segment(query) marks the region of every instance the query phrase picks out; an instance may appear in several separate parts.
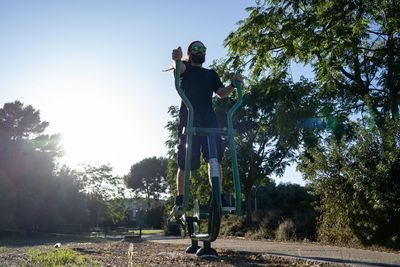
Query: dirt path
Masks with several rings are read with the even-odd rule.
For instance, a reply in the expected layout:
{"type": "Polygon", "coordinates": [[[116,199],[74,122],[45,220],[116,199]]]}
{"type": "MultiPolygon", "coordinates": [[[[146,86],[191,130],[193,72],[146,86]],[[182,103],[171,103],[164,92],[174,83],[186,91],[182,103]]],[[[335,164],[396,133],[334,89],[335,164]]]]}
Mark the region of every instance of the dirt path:
{"type": "MultiPolygon", "coordinates": [[[[400,266],[400,254],[384,252],[380,252],[360,249],[345,248],[308,243],[273,242],[271,241],[255,241],[240,239],[219,239],[211,245],[215,248],[236,251],[262,253],[268,255],[283,257],[296,258],[307,260],[312,260],[337,264],[342,264],[354,266],[378,266],[389,267],[400,266]]],[[[160,239],[156,240],[152,240],[153,242],[175,244],[190,244],[190,239],[160,239]]]]}
{"type": "MultiPolygon", "coordinates": [[[[56,252],[58,250],[71,250],[86,258],[90,258],[90,261],[78,265],[71,262],[65,266],[128,267],[170,267],[185,266],[224,267],[248,267],[252,266],[287,267],[330,267],[333,265],[327,264],[317,264],[311,261],[295,261],[263,254],[259,253],[251,253],[222,249],[218,250],[219,258],[200,258],[184,252],[186,245],[182,244],[171,244],[151,242],[143,240],[138,240],[129,242],[108,240],[92,242],[88,240],[85,242],[72,242],[65,240],[60,248],[54,248],[54,244],[48,241],[35,243],[29,242],[20,243],[16,246],[8,245],[0,247],[0,267],[17,267],[21,266],[32,267],[44,266],[44,262],[40,262],[30,256],[32,248],[39,253],[47,254],[56,252]]],[[[51,258],[55,260],[56,256],[51,258]]]]}
{"type": "Polygon", "coordinates": [[[186,247],[190,244],[190,239],[168,239],[162,236],[153,236],[154,241],[148,236],[144,239],[127,242],[117,238],[113,239],[91,238],[70,236],[48,235],[46,236],[26,236],[18,238],[0,239],[0,267],[21,266],[42,266],[31,257],[31,249],[42,253],[46,253],[64,249],[72,250],[85,257],[89,257],[95,262],[95,266],[118,267],[127,266],[131,267],[158,266],[168,267],[185,266],[206,266],[210,267],[233,266],[271,266],[298,267],[335,266],[344,264],[373,267],[378,266],[391,267],[400,265],[400,254],[371,251],[356,249],[350,249],[305,243],[291,243],[243,240],[239,239],[218,239],[212,246],[217,249],[219,255],[218,259],[199,258],[184,252],[186,247]],[[62,243],[61,249],[53,247],[55,243],[62,243]]]}

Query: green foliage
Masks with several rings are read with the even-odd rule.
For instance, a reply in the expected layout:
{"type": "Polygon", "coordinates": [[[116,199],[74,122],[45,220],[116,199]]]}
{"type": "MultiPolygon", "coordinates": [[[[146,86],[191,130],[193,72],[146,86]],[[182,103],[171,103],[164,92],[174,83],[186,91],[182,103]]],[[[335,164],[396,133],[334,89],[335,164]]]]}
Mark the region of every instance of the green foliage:
{"type": "MultiPolygon", "coordinates": [[[[273,231],[277,231],[277,229],[282,222],[286,220],[291,220],[295,225],[297,238],[302,239],[315,240],[316,222],[316,217],[317,215],[314,206],[318,199],[310,192],[310,188],[301,186],[296,184],[280,184],[277,186],[272,182],[257,189],[257,212],[255,212],[253,219],[253,225],[259,230],[269,234],[273,231]]],[[[254,190],[253,192],[253,200],[254,198],[254,190]]]]}
{"type": "MultiPolygon", "coordinates": [[[[234,121],[239,134],[236,139],[239,170],[242,190],[245,196],[245,201],[247,224],[251,225],[251,209],[250,196],[254,185],[267,183],[271,174],[282,175],[285,169],[294,159],[295,153],[301,142],[310,135],[311,130],[306,130],[299,122],[308,118],[313,114],[316,107],[313,97],[304,97],[315,94],[315,84],[303,80],[295,84],[283,75],[277,78],[268,78],[250,81],[243,99],[243,104],[237,112],[234,121]]],[[[228,156],[224,162],[228,178],[231,174],[230,167],[230,157],[228,156]]],[[[229,106],[229,102],[224,105],[229,106]]]]}
{"type": "Polygon", "coordinates": [[[51,267],[66,266],[99,266],[101,265],[95,262],[90,258],[86,256],[82,256],[73,250],[69,249],[63,249],[51,250],[42,252],[36,249],[29,249],[28,253],[30,257],[28,261],[28,266],[34,265],[35,266],[51,267]]]}
{"type": "MultiPolygon", "coordinates": [[[[165,232],[161,229],[142,229],[141,232],[142,234],[147,235],[155,235],[164,233],[165,232]]],[[[139,234],[140,230],[136,229],[137,230],[130,230],[127,232],[134,234],[139,234]]]]}
{"type": "Polygon", "coordinates": [[[118,224],[126,222],[126,221],[128,217],[128,211],[125,205],[125,199],[123,198],[115,198],[117,199],[113,199],[106,202],[106,206],[104,214],[104,221],[108,223],[108,225],[118,225],[118,224]]]}
{"type": "MultiPolygon", "coordinates": [[[[172,207],[174,199],[173,199],[176,194],[176,176],[178,168],[177,159],[177,147],[179,142],[178,137],[179,113],[179,108],[176,106],[170,106],[168,112],[171,116],[171,120],[167,122],[166,128],[169,133],[169,137],[165,144],[168,149],[168,154],[167,181],[172,194],[171,198],[166,205],[168,211],[170,209],[167,207],[172,207]]],[[[199,206],[207,206],[208,204],[210,193],[210,187],[208,179],[208,170],[206,164],[202,159],[199,170],[192,171],[190,181],[191,186],[190,191],[191,196],[189,205],[192,206],[194,199],[199,199],[199,206]]]]}
{"type": "Polygon", "coordinates": [[[35,110],[32,106],[24,106],[19,100],[12,103],[6,103],[0,111],[0,228],[7,229],[13,229],[17,228],[27,230],[54,231],[62,225],[81,224],[85,222],[83,197],[72,175],[65,170],[56,170],[56,159],[62,153],[59,144],[59,135],[48,135],[44,134],[49,123],[40,120],[40,112],[35,110]]]}
{"type": "Polygon", "coordinates": [[[378,244],[399,246],[399,235],[395,225],[399,225],[398,217],[399,205],[398,188],[399,166],[399,143],[400,43],[400,24],[399,19],[400,5],[398,1],[385,0],[378,3],[373,1],[312,1],[266,0],[257,2],[257,6],[246,9],[249,13],[247,18],[239,22],[238,29],[227,37],[225,43],[229,50],[230,59],[224,65],[248,69],[251,79],[262,80],[264,76],[274,79],[289,71],[290,66],[293,62],[311,65],[314,70],[317,93],[307,94],[300,99],[314,98],[316,105],[313,110],[315,118],[324,119],[329,127],[310,131],[303,139],[300,169],[311,182],[314,190],[321,198],[319,226],[319,238],[325,241],[350,242],[356,240],[365,244],[378,244]],[[355,116],[360,117],[368,123],[354,125],[355,116]]]}
{"type": "Polygon", "coordinates": [[[325,98],[335,103],[339,110],[347,110],[357,112],[368,107],[373,113],[374,120],[377,125],[382,125],[384,118],[384,112],[390,112],[393,120],[398,118],[398,98],[400,79],[399,73],[400,67],[400,25],[398,17],[400,10],[400,5],[398,1],[385,0],[378,3],[371,1],[316,1],[311,2],[286,0],[268,1],[258,1],[257,6],[248,9],[249,15],[245,20],[239,22],[239,28],[227,37],[225,43],[228,48],[231,57],[230,61],[233,65],[248,66],[254,78],[267,74],[273,77],[279,76],[289,68],[291,61],[311,65],[316,75],[316,79],[325,98]]]}
{"type": "Polygon", "coordinates": [[[62,166],[55,171],[54,184],[48,188],[49,193],[52,196],[48,203],[46,203],[47,208],[53,207],[59,215],[59,218],[56,222],[57,225],[55,230],[59,232],[64,232],[71,233],[80,232],[85,230],[88,224],[88,214],[86,204],[86,197],[80,190],[77,172],[66,166],[62,166]]]}
{"type": "MultiPolygon", "coordinates": [[[[247,223],[251,225],[251,207],[250,196],[253,186],[258,183],[266,183],[272,174],[282,175],[286,166],[294,159],[295,152],[301,141],[310,135],[311,130],[305,131],[299,121],[309,118],[314,112],[316,105],[312,96],[316,91],[315,84],[303,80],[295,84],[283,74],[279,77],[267,78],[259,80],[251,80],[246,88],[242,105],[235,115],[234,120],[235,127],[238,131],[238,135],[235,140],[237,147],[238,162],[242,191],[245,197],[247,223]]],[[[166,126],[170,133],[170,140],[166,143],[169,148],[170,161],[169,167],[174,170],[168,172],[171,187],[175,189],[176,165],[172,162],[176,161],[177,127],[179,120],[177,107],[170,107],[169,112],[173,118],[166,126]]],[[[208,205],[209,187],[207,176],[207,169],[204,165],[197,171],[192,173],[191,192],[200,202],[200,206],[208,205]]],[[[218,118],[220,122],[220,127],[226,127],[226,113],[235,100],[235,97],[228,99],[217,100],[215,104],[218,118]]],[[[224,189],[232,188],[232,175],[230,153],[226,153],[222,164],[224,176],[224,189]]],[[[229,69],[224,62],[220,61],[213,66],[222,78],[228,78],[229,69]]]]}
{"type": "Polygon", "coordinates": [[[167,173],[167,181],[169,185],[172,195],[176,195],[176,176],[178,168],[177,157],[177,149],[179,141],[178,136],[179,114],[179,106],[170,106],[167,113],[171,115],[171,120],[166,123],[168,124],[164,127],[169,131],[169,136],[165,144],[168,150],[167,153],[168,158],[167,173]]]}
{"type": "Polygon", "coordinates": [[[181,236],[181,226],[177,224],[167,223],[164,226],[164,235],[167,236],[181,236]]]}
{"type": "Polygon", "coordinates": [[[85,165],[83,171],[75,171],[65,166],[58,166],[56,161],[62,153],[59,143],[60,135],[46,135],[45,131],[49,123],[40,121],[40,113],[31,106],[24,106],[19,100],[12,103],[6,103],[0,110],[0,229],[23,230],[27,231],[78,232],[86,230],[88,226],[120,223],[126,219],[126,209],[124,203],[124,195],[127,190],[123,178],[112,175],[112,168],[106,164],[98,167],[85,165]]]}
{"type": "Polygon", "coordinates": [[[153,157],[151,158],[147,158],[135,164],[131,167],[130,172],[127,177],[127,183],[129,187],[133,188],[136,192],[141,193],[145,195],[148,201],[148,208],[150,208],[150,198],[159,199],[161,193],[165,193],[168,186],[166,182],[167,170],[168,161],[162,157],[157,158],[153,157]]]}
{"type": "MultiPolygon", "coordinates": [[[[168,149],[168,158],[172,159],[176,159],[177,156],[176,151],[179,141],[178,136],[179,116],[179,107],[177,106],[170,106],[168,109],[168,115],[169,113],[172,119],[172,120],[168,121],[165,127],[168,131],[169,133],[169,137],[165,143],[165,144],[168,149]]],[[[175,171],[174,176],[176,173],[175,171]]]]}
{"type": "MultiPolygon", "coordinates": [[[[47,122],[42,122],[40,119],[40,112],[35,110],[31,105],[25,106],[21,101],[16,101],[12,103],[5,103],[3,107],[0,111],[1,123],[0,129],[4,138],[15,141],[24,139],[35,140],[35,138],[43,138],[42,134],[48,126],[50,124],[47,122]]],[[[36,147],[39,149],[44,147],[36,147]]]]}
{"type": "Polygon", "coordinates": [[[123,178],[112,175],[112,167],[108,165],[94,166],[88,165],[84,165],[83,170],[77,173],[77,178],[81,191],[85,193],[86,197],[87,208],[89,212],[89,222],[90,226],[96,226],[108,224],[116,224],[125,220],[126,219],[127,211],[124,202],[125,194],[127,189],[123,178]]]}
{"type": "MultiPolygon", "coordinates": [[[[254,239],[267,239],[282,238],[286,240],[297,238],[302,239],[315,240],[316,213],[313,206],[317,198],[310,193],[310,189],[296,184],[281,184],[277,186],[272,181],[268,185],[259,187],[257,191],[257,212],[253,213],[251,225],[246,224],[245,217],[230,216],[222,221],[220,235],[236,236],[239,235],[254,239]],[[290,221],[290,226],[283,222],[290,221]],[[291,234],[284,234],[288,232],[291,234]]],[[[254,202],[254,190],[252,198],[254,202]]]]}
{"type": "MultiPolygon", "coordinates": [[[[377,128],[366,130],[359,124],[354,124],[355,137],[353,142],[346,142],[342,139],[339,143],[334,139],[329,139],[326,145],[321,144],[313,150],[311,156],[303,156],[301,168],[305,174],[305,178],[310,180],[315,192],[321,196],[321,212],[319,236],[322,241],[346,242],[354,242],[354,240],[366,245],[375,244],[394,246],[399,246],[400,202],[400,188],[399,173],[400,151],[399,146],[392,144],[388,144],[388,139],[383,139],[377,128]]],[[[389,134],[391,128],[388,124],[385,132],[389,134]]]]}
{"type": "Polygon", "coordinates": [[[246,225],[245,218],[241,216],[234,215],[230,215],[228,218],[224,218],[221,223],[220,230],[220,234],[226,236],[244,236],[246,231],[246,225]]]}
{"type": "Polygon", "coordinates": [[[158,206],[159,207],[154,207],[150,209],[146,210],[142,210],[138,211],[136,216],[136,220],[139,224],[136,226],[142,227],[155,229],[159,229],[163,228],[164,216],[164,207],[158,206]]]}
{"type": "Polygon", "coordinates": [[[110,165],[92,166],[87,164],[83,166],[83,171],[78,172],[80,186],[84,192],[92,198],[105,200],[109,200],[117,198],[123,198],[127,188],[126,189],[125,183],[123,178],[116,176],[112,174],[113,169],[110,165]]]}

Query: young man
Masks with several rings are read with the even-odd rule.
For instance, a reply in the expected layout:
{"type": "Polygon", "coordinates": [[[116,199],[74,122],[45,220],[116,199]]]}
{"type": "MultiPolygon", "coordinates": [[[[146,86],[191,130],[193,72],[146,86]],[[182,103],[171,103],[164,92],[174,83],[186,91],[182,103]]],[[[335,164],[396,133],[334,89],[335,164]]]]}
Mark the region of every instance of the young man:
{"type": "MultiPolygon", "coordinates": [[[[228,96],[233,92],[235,88],[233,83],[225,87],[217,74],[214,70],[207,69],[202,66],[205,61],[206,52],[206,48],[201,41],[194,41],[189,46],[187,50],[187,60],[182,62],[180,66],[181,86],[192,105],[194,110],[194,116],[193,125],[199,127],[218,128],[217,118],[212,105],[212,97],[215,92],[219,98],[224,98],[228,96]]],[[[171,212],[171,216],[179,217],[183,214],[182,209],[183,202],[184,184],[185,155],[186,147],[186,136],[182,134],[182,129],[186,126],[188,113],[186,107],[182,101],[180,109],[179,116],[178,139],[179,137],[178,153],[178,164],[179,168],[177,174],[177,194],[174,207],[171,212]]],[[[208,164],[208,176],[211,183],[209,158],[207,136],[193,136],[191,162],[191,169],[194,170],[200,168],[200,155],[201,153],[208,164]]],[[[176,68],[175,63],[176,60],[180,61],[182,58],[182,51],[180,46],[172,51],[173,66],[176,68]]],[[[218,162],[220,163],[222,158],[223,152],[220,135],[216,139],[217,146],[218,162]]],[[[243,78],[240,74],[236,74],[232,79],[232,81],[238,80],[242,82],[243,78]]],[[[221,167],[219,164],[220,181],[222,189],[222,174],[221,167]]]]}

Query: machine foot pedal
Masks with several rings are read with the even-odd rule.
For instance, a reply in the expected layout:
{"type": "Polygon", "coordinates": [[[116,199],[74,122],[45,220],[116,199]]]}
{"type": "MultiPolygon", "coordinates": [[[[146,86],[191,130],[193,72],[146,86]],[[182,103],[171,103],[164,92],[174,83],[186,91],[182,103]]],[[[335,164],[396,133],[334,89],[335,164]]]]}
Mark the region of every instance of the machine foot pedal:
{"type": "Polygon", "coordinates": [[[196,256],[203,257],[209,257],[207,256],[214,257],[218,257],[218,254],[215,249],[211,248],[207,248],[203,247],[204,248],[199,248],[196,253],[196,256]]]}
{"type": "Polygon", "coordinates": [[[185,251],[186,253],[191,254],[196,254],[196,252],[202,247],[198,246],[192,246],[194,245],[187,247],[185,251]]]}

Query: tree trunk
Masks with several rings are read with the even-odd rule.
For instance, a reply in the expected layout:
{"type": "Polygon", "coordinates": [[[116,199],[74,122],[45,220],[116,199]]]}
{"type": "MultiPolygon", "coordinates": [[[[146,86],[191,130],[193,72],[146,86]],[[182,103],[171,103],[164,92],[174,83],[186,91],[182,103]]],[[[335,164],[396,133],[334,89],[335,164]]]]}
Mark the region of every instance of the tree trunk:
{"type": "Polygon", "coordinates": [[[150,191],[148,187],[147,186],[146,191],[147,206],[148,211],[149,209],[150,211],[151,206],[150,197],[150,191]]]}
{"type": "Polygon", "coordinates": [[[246,218],[246,226],[250,226],[252,223],[252,218],[251,201],[251,191],[252,187],[250,186],[249,188],[245,188],[245,193],[244,191],[245,196],[245,200],[246,218]]]}

